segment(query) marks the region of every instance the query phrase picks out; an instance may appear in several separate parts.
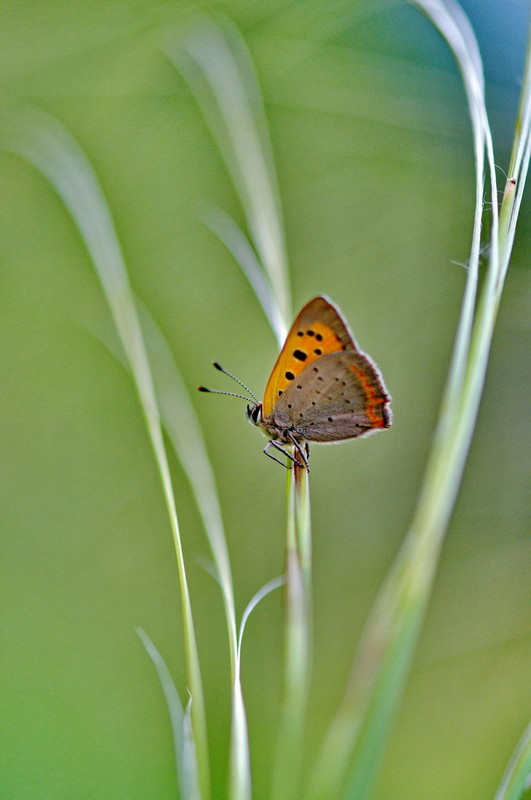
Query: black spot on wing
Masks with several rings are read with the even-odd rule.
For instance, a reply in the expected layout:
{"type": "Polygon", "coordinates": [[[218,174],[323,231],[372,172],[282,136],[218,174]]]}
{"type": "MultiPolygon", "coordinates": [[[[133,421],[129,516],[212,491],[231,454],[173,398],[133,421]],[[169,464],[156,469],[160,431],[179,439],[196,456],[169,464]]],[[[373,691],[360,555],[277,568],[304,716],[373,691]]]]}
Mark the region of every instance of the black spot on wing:
{"type": "Polygon", "coordinates": [[[286,371],[285,374],[285,378],[290,381],[294,379],[295,375],[290,371],[286,371]]]}
{"type": "Polygon", "coordinates": [[[305,361],[307,358],[307,353],[304,352],[298,349],[297,349],[293,352],[293,356],[297,359],[301,361],[305,361]]]}

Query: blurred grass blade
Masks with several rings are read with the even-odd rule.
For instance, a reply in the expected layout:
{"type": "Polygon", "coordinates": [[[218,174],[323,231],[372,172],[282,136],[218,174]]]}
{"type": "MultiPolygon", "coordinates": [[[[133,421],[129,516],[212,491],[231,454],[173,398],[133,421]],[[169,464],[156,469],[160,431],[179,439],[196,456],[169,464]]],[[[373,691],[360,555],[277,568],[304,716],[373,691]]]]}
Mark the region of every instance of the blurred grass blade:
{"type": "Polygon", "coordinates": [[[185,714],[177,690],[165,661],[151,639],[142,628],[137,628],[137,632],[145,648],[155,667],[164,695],[169,713],[174,744],[177,775],[182,797],[192,800],[199,800],[200,796],[194,752],[189,750],[189,745],[186,741],[186,737],[190,735],[190,721],[185,722],[185,714]]]}
{"type": "Polygon", "coordinates": [[[252,796],[251,765],[248,738],[247,721],[240,677],[240,667],[239,662],[233,685],[232,698],[232,709],[231,740],[229,774],[229,800],[251,800],[252,796]]]}
{"type": "Polygon", "coordinates": [[[237,643],[233,585],[225,534],[214,473],[207,453],[198,419],[170,348],[158,326],[144,306],[140,305],[140,317],[153,377],[156,395],[163,425],[167,433],[176,456],[180,462],[187,477],[201,517],[213,556],[216,577],[221,588],[227,622],[232,669],[235,661],[237,643]]]}
{"type": "Polygon", "coordinates": [[[189,480],[214,558],[215,577],[221,588],[227,623],[231,664],[232,719],[229,787],[231,800],[251,800],[251,780],[248,732],[245,708],[241,687],[239,648],[237,637],[232,579],[225,535],[214,475],[204,444],[201,430],[193,407],[168,345],[160,330],[145,308],[141,308],[141,319],[153,372],[155,388],[163,424],[176,454],[189,480]]]}
{"type": "MultiPolygon", "coordinates": [[[[498,304],[502,280],[499,254],[508,244],[499,240],[496,178],[492,145],[483,95],[483,81],[478,49],[470,24],[457,3],[432,0],[415,0],[415,5],[423,10],[450,45],[464,79],[474,137],[476,175],[476,207],[470,266],[452,360],[434,440],[417,506],[409,532],[377,599],[367,623],[347,690],[321,750],[309,784],[305,800],[329,800],[347,786],[347,800],[365,800],[369,797],[394,711],[399,701],[434,579],[439,553],[458,490],[479,407],[498,304]],[[492,203],[492,222],[488,269],[480,299],[476,306],[480,201],[483,195],[481,147],[487,152],[492,203]]],[[[520,108],[528,107],[524,98],[520,108]]]]}
{"type": "MultiPolygon", "coordinates": [[[[266,273],[284,324],[290,318],[291,310],[287,263],[279,195],[271,147],[261,92],[248,51],[241,37],[234,27],[225,22],[222,28],[207,17],[202,17],[185,37],[170,39],[165,49],[168,55],[190,84],[223,157],[243,206],[250,234],[261,264],[266,273]]],[[[287,327],[280,333],[283,341],[287,327]]],[[[269,305],[261,298],[262,307],[269,305]]]]}
{"type": "Polygon", "coordinates": [[[194,701],[192,714],[200,783],[203,800],[209,797],[209,769],[204,701],[191,607],[176,508],[150,368],[125,264],[111,215],[99,183],[84,153],[63,126],[44,112],[31,108],[21,108],[4,114],[0,122],[1,137],[3,146],[27,159],[47,178],[64,203],[76,225],[89,253],[103,289],[122,345],[129,364],[146,423],[161,481],[175,548],[179,575],[182,604],[187,677],[194,701]]]}
{"type": "Polygon", "coordinates": [[[531,723],[525,731],[508,766],[494,800],[523,800],[524,796],[531,788],[531,723]]]}
{"type": "Polygon", "coordinates": [[[194,735],[193,730],[192,708],[193,700],[191,696],[186,707],[183,719],[183,728],[180,776],[181,774],[181,796],[187,800],[200,800],[201,796],[197,772],[197,761],[194,735]]]}
{"type": "MultiPolygon", "coordinates": [[[[443,405],[457,402],[464,376],[473,323],[478,281],[484,196],[484,167],[486,146],[491,154],[491,169],[493,165],[492,145],[484,101],[484,80],[481,56],[474,33],[466,16],[459,5],[451,0],[445,3],[435,0],[408,0],[411,4],[421,10],[436,27],[452,49],[462,76],[472,128],[476,182],[474,221],[466,284],[445,394],[443,405]]],[[[498,200],[494,195],[494,204],[498,200]]]]}
{"type": "Polygon", "coordinates": [[[281,312],[266,275],[265,275],[254,250],[248,239],[230,216],[215,206],[211,206],[202,216],[204,222],[210,229],[225,245],[240,266],[255,293],[259,301],[280,346],[282,346],[285,338],[286,328],[281,312]]]}
{"type": "Polygon", "coordinates": [[[511,251],[513,246],[518,216],[522,200],[525,184],[525,179],[528,172],[531,154],[531,22],[530,24],[522,93],[515,129],[515,139],[508,174],[509,178],[504,195],[500,212],[500,237],[501,245],[500,262],[500,278],[496,289],[499,296],[503,287],[503,281],[508,268],[511,251]]]}

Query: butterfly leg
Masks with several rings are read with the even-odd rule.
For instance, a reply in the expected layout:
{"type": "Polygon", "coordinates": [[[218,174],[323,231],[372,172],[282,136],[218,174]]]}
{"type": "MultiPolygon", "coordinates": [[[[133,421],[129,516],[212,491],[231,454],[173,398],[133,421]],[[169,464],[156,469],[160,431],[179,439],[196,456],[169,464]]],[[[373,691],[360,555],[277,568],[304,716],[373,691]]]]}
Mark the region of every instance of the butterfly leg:
{"type": "Polygon", "coordinates": [[[309,444],[305,441],[303,446],[292,434],[288,432],[288,435],[293,444],[295,449],[300,456],[303,463],[302,465],[298,462],[300,466],[304,466],[309,473],[310,468],[309,465],[309,444]]]}
{"type": "Polygon", "coordinates": [[[280,444],[273,440],[269,440],[269,441],[263,451],[266,455],[274,460],[286,468],[290,469],[292,465],[287,465],[282,461],[268,451],[270,447],[274,447],[293,462],[299,466],[305,466],[302,464],[290,453],[280,444]]]}

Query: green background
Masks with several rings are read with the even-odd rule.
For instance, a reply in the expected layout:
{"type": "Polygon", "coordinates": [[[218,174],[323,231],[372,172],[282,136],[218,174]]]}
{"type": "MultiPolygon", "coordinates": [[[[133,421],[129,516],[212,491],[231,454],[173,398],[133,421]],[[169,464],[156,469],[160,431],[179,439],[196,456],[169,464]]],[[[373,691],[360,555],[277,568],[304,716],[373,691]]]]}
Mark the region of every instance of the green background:
{"type": "MultiPolygon", "coordinates": [[[[263,87],[285,217],[295,308],[322,291],[339,303],[360,343],[377,361],[393,397],[394,427],[384,434],[334,447],[313,448],[311,481],[314,536],[315,659],[307,753],[309,764],[339,699],[366,615],[407,529],[417,495],[446,373],[465,275],[472,222],[474,186],[470,130],[460,78],[445,46],[419,13],[404,4],[302,1],[195,3],[47,1],[2,3],[0,79],[3,100],[27,100],[56,115],[79,140],[97,171],[112,209],[134,289],[164,330],[200,416],[219,485],[239,612],[260,585],[283,571],[285,474],[261,454],[263,439],[246,424],[240,401],[194,394],[199,383],[232,388],[209,364],[217,359],[261,394],[278,349],[252,293],[228,252],[198,220],[203,206],[214,201],[243,225],[243,213],[201,114],[182,79],[159,51],[162,28],[181,29],[198,9],[221,10],[236,22],[249,46],[263,87]]],[[[185,698],[180,614],[175,559],[156,470],[131,380],[105,345],[115,336],[97,279],[71,220],[45,180],[18,157],[1,154],[0,244],[2,677],[2,800],[161,800],[177,796],[169,721],[155,672],[134,630],[140,624],[164,654],[185,698]]],[[[499,319],[478,426],[413,669],[376,789],[376,800],[491,798],[528,717],[527,684],[530,650],[528,461],[530,408],[527,400],[530,214],[526,201],[499,319]]],[[[215,798],[224,797],[229,723],[228,657],[219,592],[201,564],[209,551],[180,465],[172,463],[206,688],[215,798]]],[[[282,596],[277,591],[252,616],[244,642],[243,677],[250,727],[255,798],[266,798],[280,695],[282,596]]],[[[486,61],[489,106],[496,135],[497,163],[506,168],[523,54],[523,3],[492,4],[489,18],[474,18],[486,61]]]]}

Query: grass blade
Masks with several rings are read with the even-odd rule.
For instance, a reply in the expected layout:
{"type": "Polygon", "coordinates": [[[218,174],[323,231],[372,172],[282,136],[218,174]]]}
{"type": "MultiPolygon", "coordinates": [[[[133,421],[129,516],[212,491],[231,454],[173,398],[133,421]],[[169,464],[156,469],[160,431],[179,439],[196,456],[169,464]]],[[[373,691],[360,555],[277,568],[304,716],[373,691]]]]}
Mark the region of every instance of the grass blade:
{"type": "Polygon", "coordinates": [[[214,560],[216,578],[221,587],[227,624],[232,667],[234,670],[237,642],[233,584],[226,540],[214,473],[207,453],[198,419],[170,348],[158,326],[145,307],[140,306],[140,318],[153,375],[155,390],[162,421],[176,456],[180,461],[194,495],[214,560]]]}
{"type": "MultiPolygon", "coordinates": [[[[508,248],[508,240],[499,238],[496,185],[493,150],[483,96],[483,82],[479,53],[471,27],[459,6],[453,2],[442,3],[437,0],[415,0],[415,4],[432,20],[451,47],[464,79],[473,130],[476,171],[476,206],[470,265],[453,356],[434,440],[413,522],[393,567],[382,588],[369,618],[347,690],[321,751],[305,800],[324,800],[339,794],[342,786],[348,785],[346,797],[350,800],[366,800],[370,793],[393,713],[399,701],[432,586],[442,542],[457,494],[477,415],[503,278],[499,254],[508,248]],[[480,214],[483,192],[483,148],[487,155],[492,203],[492,234],[487,275],[479,303],[475,305],[479,251],[480,214]]],[[[528,108],[524,98],[520,108],[528,108]]]]}
{"type": "Polygon", "coordinates": [[[174,745],[177,774],[182,797],[191,800],[198,800],[200,796],[197,774],[195,754],[188,741],[190,734],[190,720],[185,721],[189,711],[185,714],[177,690],[165,661],[146,632],[142,628],[137,628],[137,632],[145,648],[155,667],[164,695],[169,713],[174,745]]]}
{"type": "Polygon", "coordinates": [[[67,131],[55,120],[43,112],[29,107],[5,114],[2,123],[2,138],[4,147],[19,154],[31,163],[47,178],[66,206],[86,246],[106,297],[118,334],[129,364],[149,435],[161,481],[175,549],[181,590],[187,677],[194,700],[192,716],[202,800],[209,798],[209,772],[205,712],[201,677],[190,600],[176,508],[150,368],[125,264],[111,215],[102,190],[87,158],[67,131]]]}
{"type": "Polygon", "coordinates": [[[523,800],[524,796],[531,788],[531,723],[525,731],[508,766],[494,800],[523,800]]]}
{"type": "Polygon", "coordinates": [[[204,222],[210,229],[225,245],[233,255],[254,291],[259,302],[280,346],[282,346],[286,333],[286,325],[268,279],[263,270],[253,248],[247,238],[231,217],[215,206],[211,206],[203,216],[204,222]]]}
{"type": "MultiPolygon", "coordinates": [[[[169,41],[165,49],[169,57],[189,82],[222,155],[243,207],[252,240],[284,322],[291,317],[291,307],[286,254],[279,195],[273,162],[273,158],[261,92],[247,48],[237,30],[225,22],[222,28],[205,16],[183,37],[169,41]]],[[[287,328],[283,329],[281,337],[283,341],[287,328]]],[[[268,304],[261,298],[262,305],[268,304]]]]}
{"type": "Polygon", "coordinates": [[[233,719],[233,732],[231,744],[229,790],[231,798],[242,798],[251,799],[251,786],[249,756],[247,739],[242,736],[235,737],[235,733],[239,730],[247,732],[247,723],[240,680],[241,668],[241,651],[243,635],[249,616],[264,597],[284,583],[284,577],[279,577],[271,580],[256,593],[246,607],[240,624],[238,638],[236,680],[233,695],[232,715],[233,719]]]}
{"type": "Polygon", "coordinates": [[[278,735],[273,773],[271,796],[273,800],[298,800],[301,796],[301,788],[303,744],[312,658],[311,567],[311,523],[308,473],[306,469],[295,466],[288,474],[287,492],[288,496],[286,560],[286,603],[284,691],[280,728],[278,735]]]}
{"type": "Polygon", "coordinates": [[[232,800],[251,800],[251,774],[247,722],[240,678],[239,644],[237,639],[233,586],[228,553],[214,475],[203,440],[197,417],[168,345],[158,327],[146,310],[142,309],[141,318],[153,371],[156,393],[164,426],[177,456],[189,480],[214,558],[215,577],[221,588],[227,625],[231,666],[232,699],[231,756],[229,783],[232,800]]]}
{"type": "Polygon", "coordinates": [[[238,638],[238,657],[241,657],[241,651],[243,636],[248,620],[250,616],[260,602],[270,593],[281,586],[285,583],[285,576],[280,576],[270,580],[251,598],[244,611],[240,624],[238,638]]]}
{"type": "Polygon", "coordinates": [[[193,728],[192,705],[193,701],[191,696],[186,707],[183,719],[182,749],[181,756],[181,767],[180,771],[181,779],[181,796],[187,800],[200,800],[201,796],[197,772],[197,763],[195,740],[193,728]]]}

